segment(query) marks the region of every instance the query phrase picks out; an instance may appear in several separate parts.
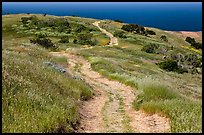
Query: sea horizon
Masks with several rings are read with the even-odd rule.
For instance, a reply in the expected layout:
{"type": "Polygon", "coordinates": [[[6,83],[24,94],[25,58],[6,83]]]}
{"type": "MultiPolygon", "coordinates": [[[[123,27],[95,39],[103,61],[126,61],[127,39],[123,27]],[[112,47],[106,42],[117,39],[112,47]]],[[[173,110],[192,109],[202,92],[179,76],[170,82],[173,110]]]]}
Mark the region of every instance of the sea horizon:
{"type": "Polygon", "coordinates": [[[58,16],[77,16],[85,18],[90,18],[103,20],[107,19],[108,20],[120,20],[126,23],[137,24],[141,25],[145,27],[151,27],[161,29],[167,31],[177,31],[198,32],[202,32],[202,2],[48,2],[50,3],[44,2],[2,2],[2,15],[6,15],[7,13],[12,14],[28,14],[26,13],[35,14],[44,14],[58,16]]]}

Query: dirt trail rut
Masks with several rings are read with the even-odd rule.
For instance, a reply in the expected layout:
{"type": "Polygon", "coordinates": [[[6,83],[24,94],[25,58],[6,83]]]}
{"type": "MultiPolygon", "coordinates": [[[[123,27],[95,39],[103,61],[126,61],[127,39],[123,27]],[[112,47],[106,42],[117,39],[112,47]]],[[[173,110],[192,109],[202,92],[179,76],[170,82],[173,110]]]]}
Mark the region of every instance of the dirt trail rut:
{"type": "Polygon", "coordinates": [[[78,127],[78,132],[94,133],[101,132],[112,132],[117,133],[121,132],[155,133],[164,132],[168,132],[170,128],[168,119],[160,116],[156,114],[152,115],[148,115],[141,111],[135,111],[132,107],[132,103],[135,98],[136,94],[134,90],[130,87],[116,81],[110,80],[102,76],[97,72],[93,71],[90,66],[90,63],[83,58],[75,55],[71,53],[59,52],[53,52],[52,55],[65,56],[68,58],[69,65],[68,66],[69,70],[67,70],[73,74],[77,74],[83,78],[89,85],[93,87],[94,93],[93,98],[87,101],[84,101],[79,110],[81,117],[81,124],[79,128],[78,127]],[[79,72],[76,73],[74,70],[75,67],[81,65],[79,72]]]}
{"type": "MultiPolygon", "coordinates": [[[[66,52],[52,52],[53,55],[58,56],[63,56],[67,57],[68,61],[68,72],[73,75],[77,75],[83,78],[85,82],[89,84],[93,88],[94,92],[92,99],[82,102],[81,107],[80,105],[79,111],[81,118],[80,125],[78,128],[77,132],[84,133],[82,132],[89,133],[97,133],[101,132],[106,133],[110,132],[119,133],[129,132],[140,133],[151,133],[170,132],[169,118],[162,117],[156,114],[152,115],[149,115],[141,111],[135,111],[132,107],[132,103],[137,95],[136,91],[130,87],[116,81],[110,80],[104,77],[97,72],[92,70],[89,62],[83,58],[74,54],[73,52],[68,51],[66,52]],[[75,70],[77,66],[78,70],[75,70]]],[[[110,35],[110,34],[110,33],[103,29],[98,26],[99,20],[93,24],[96,26],[103,32],[110,35]]],[[[111,35],[111,45],[117,45],[118,41],[114,39],[111,35]]]]}

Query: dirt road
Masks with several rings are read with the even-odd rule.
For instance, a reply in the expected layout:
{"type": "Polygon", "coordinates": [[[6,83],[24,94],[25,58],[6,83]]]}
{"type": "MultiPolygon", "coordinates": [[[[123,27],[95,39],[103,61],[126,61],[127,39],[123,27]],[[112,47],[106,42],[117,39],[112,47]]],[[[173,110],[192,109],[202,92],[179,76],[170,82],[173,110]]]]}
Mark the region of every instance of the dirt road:
{"type": "Polygon", "coordinates": [[[136,91],[130,87],[116,81],[109,80],[98,73],[92,70],[89,62],[83,58],[75,55],[70,52],[53,52],[52,54],[56,56],[64,56],[68,58],[68,70],[71,74],[79,76],[83,78],[85,82],[92,86],[94,91],[94,95],[92,99],[83,102],[79,110],[81,117],[81,124],[77,132],[94,133],[101,132],[105,133],[112,132],[116,133],[131,132],[153,133],[164,132],[168,132],[170,128],[168,119],[160,116],[156,114],[152,115],[148,115],[141,111],[135,111],[132,107],[132,103],[137,95],[136,91]],[[75,71],[76,67],[80,70],[75,71]]]}
{"type": "MultiPolygon", "coordinates": [[[[56,52],[52,52],[52,55],[59,56],[63,56],[67,57],[68,65],[68,71],[70,74],[79,76],[94,89],[94,96],[90,100],[82,102],[79,111],[81,118],[80,126],[78,128],[77,132],[84,133],[100,133],[98,132],[107,133],[111,133],[109,132],[118,133],[132,132],[135,133],[151,133],[170,132],[169,118],[162,117],[157,114],[149,115],[141,111],[135,111],[132,107],[132,103],[137,95],[137,91],[132,88],[121,83],[117,81],[110,80],[105,77],[101,75],[97,72],[92,70],[89,62],[83,58],[74,54],[72,49],[72,51],[56,52]]],[[[109,36],[111,40],[109,45],[118,45],[118,40],[112,34],[99,27],[100,20],[92,24],[97,26],[102,32],[109,36]]]]}
{"type": "Polygon", "coordinates": [[[102,29],[99,25],[99,23],[102,21],[97,21],[92,24],[97,27],[98,27],[101,32],[107,35],[110,39],[109,45],[111,46],[114,45],[118,45],[118,39],[115,37],[110,33],[104,29],[102,29]]]}

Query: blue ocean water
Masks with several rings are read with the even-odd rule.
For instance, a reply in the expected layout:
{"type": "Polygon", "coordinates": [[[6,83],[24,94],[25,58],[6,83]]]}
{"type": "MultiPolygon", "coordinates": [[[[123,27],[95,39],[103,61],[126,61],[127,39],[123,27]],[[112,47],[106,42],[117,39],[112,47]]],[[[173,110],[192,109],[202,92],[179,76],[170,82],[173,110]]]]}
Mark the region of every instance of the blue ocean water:
{"type": "Polygon", "coordinates": [[[114,20],[116,19],[121,20],[127,23],[133,23],[145,26],[153,27],[158,28],[165,30],[180,31],[202,31],[202,2],[2,2],[2,14],[9,13],[13,14],[24,13],[34,13],[43,14],[45,13],[53,15],[62,16],[76,15],[78,16],[91,18],[102,19],[110,19],[114,20]]]}

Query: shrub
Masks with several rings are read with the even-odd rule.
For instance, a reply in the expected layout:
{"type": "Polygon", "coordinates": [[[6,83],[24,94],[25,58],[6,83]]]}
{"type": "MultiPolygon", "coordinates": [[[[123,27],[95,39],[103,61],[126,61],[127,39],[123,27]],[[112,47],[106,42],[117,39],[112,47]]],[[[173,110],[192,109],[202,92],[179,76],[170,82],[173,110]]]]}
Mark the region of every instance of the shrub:
{"type": "Polygon", "coordinates": [[[69,43],[69,37],[68,36],[65,36],[61,37],[61,38],[59,42],[62,43],[69,43]]]}
{"type": "Polygon", "coordinates": [[[76,37],[78,38],[73,40],[75,41],[73,41],[76,45],[76,43],[79,44],[84,45],[88,45],[89,44],[93,46],[94,45],[96,45],[96,40],[92,38],[93,36],[93,34],[89,33],[91,34],[80,34],[76,37]]]}
{"type": "Polygon", "coordinates": [[[78,40],[77,42],[77,39],[74,39],[73,42],[75,44],[77,44],[78,40]]]}
{"type": "Polygon", "coordinates": [[[63,27],[58,27],[57,31],[61,33],[64,32],[65,28],[63,27]]]}
{"type": "Polygon", "coordinates": [[[123,31],[115,31],[114,34],[115,37],[123,38],[127,38],[123,31]]]}
{"type": "Polygon", "coordinates": [[[163,41],[168,42],[167,37],[164,35],[163,35],[159,38],[163,41]]]}
{"type": "Polygon", "coordinates": [[[148,53],[156,53],[156,51],[159,47],[159,46],[155,44],[151,44],[149,45],[145,45],[142,49],[142,51],[144,51],[148,53]]]}
{"type": "Polygon", "coordinates": [[[21,17],[21,21],[24,25],[28,23],[28,20],[30,20],[29,17],[21,17]]]}
{"type": "Polygon", "coordinates": [[[197,49],[202,49],[202,44],[195,41],[195,39],[190,37],[186,37],[185,41],[191,44],[191,46],[197,49]]]}
{"type": "Polygon", "coordinates": [[[166,60],[166,61],[158,63],[159,67],[167,71],[174,71],[178,69],[178,66],[176,61],[172,60],[166,60]]]}
{"type": "Polygon", "coordinates": [[[179,67],[177,62],[173,60],[169,60],[168,58],[168,60],[158,63],[159,67],[167,71],[171,71],[179,73],[183,74],[181,73],[188,73],[188,70],[184,68],[179,67]]]}
{"type": "Polygon", "coordinates": [[[38,36],[32,39],[30,39],[30,42],[36,44],[40,45],[48,49],[50,48],[53,49],[57,49],[55,45],[53,44],[51,40],[44,35],[42,34],[38,34],[40,35],[36,35],[38,36]]]}
{"type": "Polygon", "coordinates": [[[37,25],[39,21],[39,19],[34,15],[30,16],[32,17],[23,17],[22,16],[21,21],[23,24],[24,25],[30,23],[28,22],[30,19],[31,23],[32,24],[37,25]]]}
{"type": "Polygon", "coordinates": [[[83,25],[79,25],[76,29],[75,32],[79,33],[86,29],[86,28],[88,28],[83,25]]]}
{"type": "Polygon", "coordinates": [[[147,28],[146,32],[147,34],[152,35],[156,35],[156,33],[152,30],[148,30],[147,28]]]}
{"type": "Polygon", "coordinates": [[[145,34],[145,28],[142,26],[140,26],[136,24],[130,24],[126,25],[123,25],[121,29],[127,31],[128,32],[132,32],[136,34],[143,34],[141,35],[145,34]]]}
{"type": "Polygon", "coordinates": [[[185,41],[191,44],[196,43],[195,39],[190,37],[186,37],[185,41]]]}
{"type": "Polygon", "coordinates": [[[199,55],[191,54],[185,54],[187,55],[179,54],[171,54],[169,58],[169,59],[177,62],[178,67],[179,68],[175,71],[179,73],[184,73],[186,72],[194,74],[195,73],[199,73],[198,71],[201,69],[197,69],[202,67],[202,57],[197,56],[199,55]]]}
{"type": "Polygon", "coordinates": [[[192,43],[191,46],[197,49],[202,49],[202,44],[197,42],[196,43],[192,43]]]}

